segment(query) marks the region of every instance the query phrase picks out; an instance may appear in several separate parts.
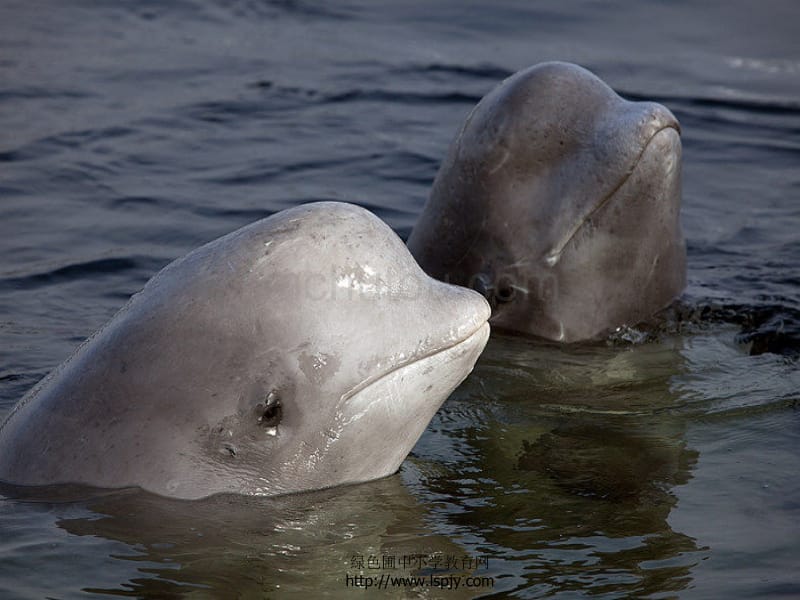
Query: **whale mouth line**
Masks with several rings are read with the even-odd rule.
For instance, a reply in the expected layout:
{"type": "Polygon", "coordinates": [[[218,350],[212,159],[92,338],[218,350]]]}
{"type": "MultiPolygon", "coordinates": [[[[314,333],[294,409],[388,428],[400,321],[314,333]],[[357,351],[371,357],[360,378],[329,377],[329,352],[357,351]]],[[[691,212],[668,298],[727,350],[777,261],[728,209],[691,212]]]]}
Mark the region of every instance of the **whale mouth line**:
{"type": "Polygon", "coordinates": [[[551,267],[557,264],[565,248],[590,219],[604,207],[628,181],[640,163],[642,158],[653,141],[661,132],[668,130],[673,130],[680,136],[681,131],[678,122],[671,122],[656,130],[642,147],[640,151],[629,167],[615,186],[587,211],[566,234],[566,235],[545,254],[544,259],[545,263],[551,267]]]}
{"type": "Polygon", "coordinates": [[[481,323],[467,335],[449,344],[423,354],[410,356],[406,359],[400,361],[385,371],[373,376],[369,377],[358,384],[342,395],[341,401],[345,402],[365,389],[397,372],[410,366],[438,355],[443,354],[461,346],[466,345],[479,336],[489,325],[488,319],[481,321],[481,323]]]}

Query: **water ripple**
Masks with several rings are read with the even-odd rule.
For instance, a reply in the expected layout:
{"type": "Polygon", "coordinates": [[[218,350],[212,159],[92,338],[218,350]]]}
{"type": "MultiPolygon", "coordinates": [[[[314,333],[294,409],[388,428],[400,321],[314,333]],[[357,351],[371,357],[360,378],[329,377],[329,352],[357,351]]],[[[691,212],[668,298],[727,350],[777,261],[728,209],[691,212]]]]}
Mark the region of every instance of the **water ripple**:
{"type": "Polygon", "coordinates": [[[117,274],[132,270],[152,272],[159,266],[163,265],[165,260],[149,256],[139,257],[111,257],[94,259],[57,266],[41,272],[15,276],[10,274],[0,275],[0,290],[29,290],[60,283],[77,281],[83,279],[96,279],[112,274],[117,274]]]}

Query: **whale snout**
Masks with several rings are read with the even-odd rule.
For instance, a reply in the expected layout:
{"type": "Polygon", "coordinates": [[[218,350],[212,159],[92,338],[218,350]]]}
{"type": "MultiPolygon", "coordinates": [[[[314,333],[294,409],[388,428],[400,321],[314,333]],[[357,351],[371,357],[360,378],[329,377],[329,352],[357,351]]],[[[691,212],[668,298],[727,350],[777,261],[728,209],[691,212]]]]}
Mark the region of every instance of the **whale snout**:
{"type": "Polygon", "coordinates": [[[469,338],[487,322],[491,316],[491,306],[483,295],[471,289],[435,281],[434,285],[438,288],[436,295],[436,302],[432,308],[433,321],[439,323],[433,330],[438,330],[439,339],[437,345],[442,349],[455,345],[469,338]]]}
{"type": "Polygon", "coordinates": [[[652,138],[660,132],[666,129],[672,129],[680,135],[681,129],[679,121],[671,111],[659,103],[653,102],[644,102],[642,108],[644,109],[639,128],[639,132],[643,145],[647,145],[652,138]]]}
{"type": "Polygon", "coordinates": [[[460,327],[465,330],[469,331],[469,334],[473,333],[489,320],[491,313],[491,308],[485,297],[481,294],[474,290],[463,287],[452,286],[452,291],[458,294],[458,298],[455,302],[455,307],[459,310],[461,317],[460,327]]]}
{"type": "MultiPolygon", "coordinates": [[[[642,163],[647,154],[653,154],[661,158],[652,168],[654,185],[659,185],[663,187],[669,185],[671,180],[680,175],[680,164],[682,149],[678,130],[671,127],[666,127],[659,130],[650,140],[646,147],[643,157],[639,162],[642,163]]],[[[680,203],[680,193],[663,194],[662,200],[673,203],[680,203]]]]}

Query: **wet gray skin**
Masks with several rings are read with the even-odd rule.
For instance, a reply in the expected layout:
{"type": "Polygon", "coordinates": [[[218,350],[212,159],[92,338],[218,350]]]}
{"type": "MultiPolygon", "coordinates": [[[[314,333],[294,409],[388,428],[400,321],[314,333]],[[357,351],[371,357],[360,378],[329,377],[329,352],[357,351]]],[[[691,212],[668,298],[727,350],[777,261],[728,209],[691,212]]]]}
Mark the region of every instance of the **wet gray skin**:
{"type": "Polygon", "coordinates": [[[408,241],[409,249],[425,270],[434,278],[471,287],[483,293],[493,306],[492,326],[566,342],[595,338],[621,325],[635,325],[671,303],[685,287],[686,255],[679,219],[681,188],[681,146],[677,118],[657,103],[625,101],[591,72],[568,63],[544,63],[512,75],[483,98],[468,117],[439,170],[430,197],[408,241]]]}
{"type": "Polygon", "coordinates": [[[134,486],[175,498],[198,498],[222,492],[273,495],[375,479],[395,472],[443,401],[470,372],[488,337],[489,306],[478,293],[435,281],[423,273],[397,235],[370,212],[348,204],[319,202],[284,211],[209,243],[164,268],[115,317],[18,403],[0,429],[0,480],[23,485],[78,483],[111,488],[134,486]]]}

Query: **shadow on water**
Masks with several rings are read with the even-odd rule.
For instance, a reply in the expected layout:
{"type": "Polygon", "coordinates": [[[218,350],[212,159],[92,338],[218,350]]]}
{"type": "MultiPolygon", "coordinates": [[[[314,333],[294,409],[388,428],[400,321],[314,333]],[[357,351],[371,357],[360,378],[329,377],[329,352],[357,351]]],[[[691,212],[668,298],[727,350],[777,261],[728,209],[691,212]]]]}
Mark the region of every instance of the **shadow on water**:
{"type": "Polygon", "coordinates": [[[438,512],[439,531],[471,540],[471,548],[490,548],[502,574],[495,589],[533,597],[568,597],[572,594],[612,597],[664,597],[693,588],[696,567],[711,556],[711,547],[671,525],[682,487],[692,480],[702,455],[690,441],[690,432],[711,422],[724,422],[735,431],[764,412],[779,416],[796,404],[797,379],[795,334],[790,307],[724,306],[713,308],[695,303],[672,306],[652,328],[619,330],[604,343],[563,346],[495,332],[473,374],[444,406],[415,450],[414,464],[420,473],[418,495],[434,505],[457,497],[458,511],[448,504],[438,512]]]}
{"type": "Polygon", "coordinates": [[[672,377],[683,369],[679,341],[671,339],[624,349],[604,345],[560,347],[508,336],[494,336],[473,375],[440,412],[415,453],[418,468],[425,474],[422,494],[437,499],[458,498],[464,510],[441,513],[451,535],[467,532],[480,537],[475,546],[490,546],[505,573],[516,573],[501,586],[538,597],[574,592],[596,595],[625,593],[638,597],[681,590],[691,582],[691,570],[705,552],[692,537],[671,529],[668,518],[677,501],[672,489],[688,482],[699,456],[685,441],[685,418],[672,412],[679,400],[671,389],[672,377]]]}
{"type": "Polygon", "coordinates": [[[469,573],[461,568],[465,551],[458,543],[445,536],[431,533],[426,523],[426,509],[411,496],[397,475],[374,482],[276,498],[262,498],[222,495],[198,501],[171,500],[133,489],[110,493],[66,486],[44,489],[3,486],[0,491],[18,505],[17,512],[42,511],[42,515],[55,513],[55,526],[84,540],[106,540],[91,552],[96,556],[105,551],[104,566],[82,576],[82,591],[93,594],[147,598],[224,597],[259,598],[288,593],[314,595],[323,591],[328,597],[349,597],[357,586],[347,583],[347,576],[426,574],[419,557],[456,557],[459,568],[445,568],[443,561],[436,574],[469,573]]]}

